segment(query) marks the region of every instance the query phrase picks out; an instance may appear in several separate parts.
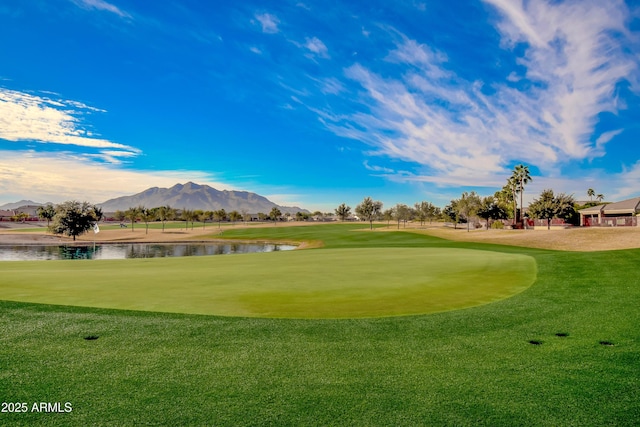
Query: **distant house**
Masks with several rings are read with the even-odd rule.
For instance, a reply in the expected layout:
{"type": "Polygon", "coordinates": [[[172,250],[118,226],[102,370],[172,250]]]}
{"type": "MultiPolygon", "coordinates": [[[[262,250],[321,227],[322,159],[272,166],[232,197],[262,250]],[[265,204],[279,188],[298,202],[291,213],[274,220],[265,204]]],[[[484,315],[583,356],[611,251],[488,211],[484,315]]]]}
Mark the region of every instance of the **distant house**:
{"type": "Polygon", "coordinates": [[[5,220],[9,220],[16,215],[16,212],[13,210],[0,210],[0,221],[5,220]]]}
{"type": "Polygon", "coordinates": [[[583,209],[579,211],[580,217],[580,224],[583,226],[638,226],[638,215],[640,212],[640,197],[636,197],[618,202],[600,205],[583,209]]]}

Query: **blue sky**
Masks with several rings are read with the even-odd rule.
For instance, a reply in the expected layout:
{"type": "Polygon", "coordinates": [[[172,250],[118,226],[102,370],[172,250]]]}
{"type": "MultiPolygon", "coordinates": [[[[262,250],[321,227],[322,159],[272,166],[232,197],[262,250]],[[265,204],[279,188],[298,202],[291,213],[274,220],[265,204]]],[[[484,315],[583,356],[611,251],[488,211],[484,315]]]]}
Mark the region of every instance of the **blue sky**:
{"type": "Polygon", "coordinates": [[[466,190],[489,196],[504,185],[515,164],[528,164],[534,178],[524,193],[529,201],[547,187],[585,200],[588,187],[613,201],[640,195],[640,2],[613,0],[544,1],[540,0],[410,0],[354,2],[295,0],[226,2],[191,0],[148,2],[125,0],[0,0],[0,204],[26,198],[41,202],[77,199],[98,203],[114,197],[191,181],[220,188],[258,192],[278,203],[328,211],[345,202],[353,207],[368,195],[388,206],[425,200],[443,206],[466,190]]]}

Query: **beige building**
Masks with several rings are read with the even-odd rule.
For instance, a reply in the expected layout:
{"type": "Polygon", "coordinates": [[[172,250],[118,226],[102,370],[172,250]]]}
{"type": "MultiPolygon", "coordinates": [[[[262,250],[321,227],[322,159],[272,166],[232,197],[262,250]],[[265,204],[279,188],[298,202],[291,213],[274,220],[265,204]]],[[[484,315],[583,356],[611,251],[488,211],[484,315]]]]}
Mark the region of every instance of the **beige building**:
{"type": "Polygon", "coordinates": [[[640,197],[636,197],[618,202],[600,205],[583,209],[579,211],[580,217],[580,224],[583,226],[638,226],[638,215],[640,212],[640,197]]]}

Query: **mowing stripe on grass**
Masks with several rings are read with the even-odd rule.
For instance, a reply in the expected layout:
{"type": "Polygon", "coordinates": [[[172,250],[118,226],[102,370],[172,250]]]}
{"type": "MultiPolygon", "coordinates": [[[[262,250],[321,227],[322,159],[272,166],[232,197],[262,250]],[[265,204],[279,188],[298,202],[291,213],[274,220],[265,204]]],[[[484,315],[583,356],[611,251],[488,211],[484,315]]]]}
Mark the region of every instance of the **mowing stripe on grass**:
{"type": "Polygon", "coordinates": [[[521,292],[534,282],[536,273],[535,259],[529,256],[497,252],[449,248],[357,248],[251,254],[211,257],[132,260],[11,262],[3,263],[3,273],[0,282],[0,299],[17,301],[120,309],[233,316],[289,318],[354,318],[395,316],[434,313],[486,304],[521,292]]]}

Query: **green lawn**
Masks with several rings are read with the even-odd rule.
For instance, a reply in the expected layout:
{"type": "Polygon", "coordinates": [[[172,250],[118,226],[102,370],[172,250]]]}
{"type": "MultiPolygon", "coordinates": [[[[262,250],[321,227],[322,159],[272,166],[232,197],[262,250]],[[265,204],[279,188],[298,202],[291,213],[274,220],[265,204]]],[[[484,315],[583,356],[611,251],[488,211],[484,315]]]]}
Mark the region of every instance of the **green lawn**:
{"type": "MultiPolygon", "coordinates": [[[[0,425],[367,425],[636,425],[640,416],[640,308],[639,250],[586,253],[567,253],[490,245],[458,243],[409,233],[350,231],[354,224],[311,227],[225,230],[225,237],[323,240],[326,247],[307,251],[317,253],[383,248],[422,248],[430,250],[487,251],[535,258],[537,269],[536,282],[523,292],[490,304],[433,314],[369,319],[274,319],[157,313],[0,301],[0,394],[5,402],[71,402],[74,412],[58,414],[0,414],[0,425]]],[[[0,283],[4,283],[5,264],[0,264],[0,283]]],[[[53,266],[48,278],[58,281],[53,266]]]]}
{"type": "Polygon", "coordinates": [[[349,318],[432,313],[484,304],[510,296],[529,287],[535,279],[535,262],[532,257],[495,252],[449,248],[355,248],[262,253],[226,256],[134,260],[29,262],[13,262],[4,264],[0,293],[5,300],[81,306],[213,315],[301,318],[349,318]]]}

